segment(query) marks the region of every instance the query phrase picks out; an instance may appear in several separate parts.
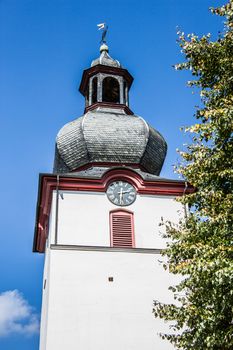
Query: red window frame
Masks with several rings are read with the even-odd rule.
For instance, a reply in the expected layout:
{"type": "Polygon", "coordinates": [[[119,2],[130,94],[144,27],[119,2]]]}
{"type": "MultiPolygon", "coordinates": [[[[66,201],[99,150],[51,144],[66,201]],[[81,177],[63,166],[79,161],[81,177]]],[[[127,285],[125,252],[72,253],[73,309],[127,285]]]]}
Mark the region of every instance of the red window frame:
{"type": "Polygon", "coordinates": [[[117,209],[110,212],[110,243],[111,247],[130,248],[135,248],[135,242],[134,221],[134,216],[133,212],[126,210],[121,209],[117,209]]]}

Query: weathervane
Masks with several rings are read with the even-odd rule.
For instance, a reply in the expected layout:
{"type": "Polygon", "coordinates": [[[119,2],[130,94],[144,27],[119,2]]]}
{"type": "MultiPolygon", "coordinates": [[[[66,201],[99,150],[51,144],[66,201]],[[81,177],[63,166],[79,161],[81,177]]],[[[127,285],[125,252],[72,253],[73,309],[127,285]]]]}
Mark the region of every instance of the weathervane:
{"type": "Polygon", "coordinates": [[[102,44],[106,44],[106,38],[108,27],[106,24],[107,23],[99,23],[101,24],[97,24],[99,30],[102,30],[102,37],[100,43],[102,44]]]}

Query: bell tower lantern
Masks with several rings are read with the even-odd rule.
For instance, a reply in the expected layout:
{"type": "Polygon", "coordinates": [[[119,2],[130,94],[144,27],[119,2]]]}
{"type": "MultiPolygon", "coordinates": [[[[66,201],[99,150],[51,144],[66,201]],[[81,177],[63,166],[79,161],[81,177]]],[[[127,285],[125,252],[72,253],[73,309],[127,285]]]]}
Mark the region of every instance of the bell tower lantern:
{"type": "Polygon", "coordinates": [[[133,81],[133,78],[127,70],[122,68],[119,62],[110,57],[108,47],[105,43],[100,46],[100,57],[92,61],[91,68],[84,70],[79,90],[85,98],[85,112],[92,110],[100,106],[119,108],[124,109],[129,114],[133,114],[131,110],[128,108],[129,104],[129,98],[128,93],[133,81]]]}

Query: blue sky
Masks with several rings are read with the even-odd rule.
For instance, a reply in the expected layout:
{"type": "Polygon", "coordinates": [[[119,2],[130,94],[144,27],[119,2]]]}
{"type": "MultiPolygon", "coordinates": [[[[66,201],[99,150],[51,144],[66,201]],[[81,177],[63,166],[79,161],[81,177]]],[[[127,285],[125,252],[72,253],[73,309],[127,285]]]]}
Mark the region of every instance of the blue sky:
{"type": "Polygon", "coordinates": [[[77,90],[83,69],[88,68],[92,60],[98,56],[100,34],[97,30],[96,23],[107,22],[109,26],[108,42],[111,56],[119,60],[135,78],[130,94],[130,108],[137,114],[141,116],[162,133],[168,144],[168,155],[160,176],[175,178],[172,167],[178,160],[176,148],[181,148],[183,143],[187,141],[179,130],[180,126],[193,124],[194,106],[199,103],[198,94],[193,94],[186,86],[186,82],[190,77],[188,72],[177,72],[171,66],[183,60],[177,42],[176,27],[178,26],[186,33],[194,32],[200,35],[211,32],[216,36],[217,32],[223,28],[223,19],[212,15],[207,9],[211,6],[223,5],[224,1],[210,0],[139,0],[135,1],[127,0],[90,0],[86,1],[72,0],[0,0],[0,101],[1,133],[0,144],[2,169],[0,175],[2,185],[0,207],[1,222],[0,247],[0,350],[30,350],[39,348],[38,322],[40,315],[43,261],[43,255],[32,253],[32,245],[39,172],[52,172],[55,138],[58,130],[67,122],[83,114],[84,100],[77,90]]]}

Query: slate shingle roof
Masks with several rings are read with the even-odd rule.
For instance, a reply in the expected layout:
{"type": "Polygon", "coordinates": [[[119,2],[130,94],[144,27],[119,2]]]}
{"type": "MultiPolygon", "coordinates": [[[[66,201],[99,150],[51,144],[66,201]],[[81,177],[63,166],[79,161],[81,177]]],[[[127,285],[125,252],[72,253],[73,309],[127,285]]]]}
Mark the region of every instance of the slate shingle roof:
{"type": "Polygon", "coordinates": [[[57,136],[54,169],[54,173],[65,173],[73,171],[80,167],[89,163],[97,163],[101,162],[105,163],[136,164],[140,165],[149,173],[159,175],[166,155],[167,146],[163,137],[154,129],[150,126],[139,116],[126,114],[123,110],[117,109],[102,108],[88,112],[83,116],[65,125],[59,132],[57,136]]]}

